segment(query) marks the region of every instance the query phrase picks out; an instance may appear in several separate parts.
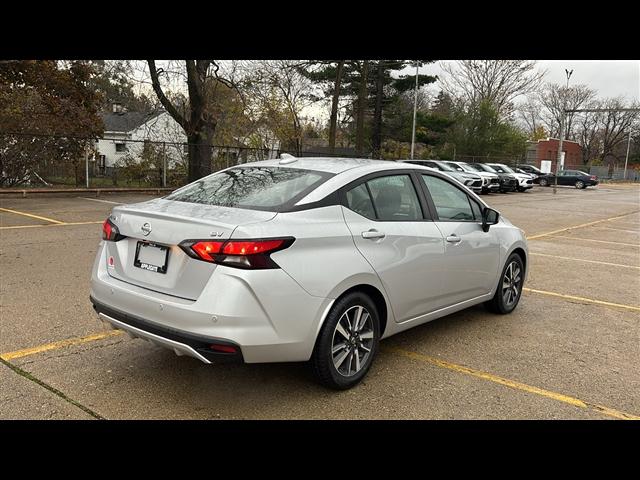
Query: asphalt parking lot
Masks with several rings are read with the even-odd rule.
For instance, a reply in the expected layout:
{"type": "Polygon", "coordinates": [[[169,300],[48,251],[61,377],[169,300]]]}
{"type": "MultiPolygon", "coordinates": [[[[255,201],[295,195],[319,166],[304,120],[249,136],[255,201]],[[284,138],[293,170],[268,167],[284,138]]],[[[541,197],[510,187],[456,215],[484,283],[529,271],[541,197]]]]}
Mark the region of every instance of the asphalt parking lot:
{"type": "Polygon", "coordinates": [[[345,392],[328,391],[314,383],[304,364],[206,365],[104,327],[97,319],[88,300],[90,271],[99,240],[101,224],[115,204],[149,199],[142,195],[116,195],[97,198],[67,197],[0,198],[0,419],[550,419],[640,419],[640,186],[604,184],[590,189],[559,188],[555,197],[551,189],[537,187],[525,194],[494,194],[482,197],[528,235],[531,267],[523,298],[513,315],[495,316],[478,306],[424,325],[382,341],[382,351],[362,385],[345,392]]]}

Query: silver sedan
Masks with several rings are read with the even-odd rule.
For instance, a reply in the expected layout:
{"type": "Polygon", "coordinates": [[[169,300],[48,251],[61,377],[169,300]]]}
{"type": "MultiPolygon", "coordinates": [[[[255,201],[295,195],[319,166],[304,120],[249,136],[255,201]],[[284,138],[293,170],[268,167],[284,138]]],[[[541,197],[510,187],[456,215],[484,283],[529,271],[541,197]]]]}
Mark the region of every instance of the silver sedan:
{"type": "Polygon", "coordinates": [[[238,360],[249,363],[308,361],[320,382],[337,390],[352,387],[366,375],[377,353],[380,339],[482,302],[492,311],[504,315],[516,309],[529,264],[525,234],[456,180],[431,169],[412,164],[359,159],[289,158],[240,165],[212,174],[160,198],[141,203],[115,207],[103,226],[103,235],[93,267],[90,298],[99,317],[113,327],[201,361],[238,360]]]}

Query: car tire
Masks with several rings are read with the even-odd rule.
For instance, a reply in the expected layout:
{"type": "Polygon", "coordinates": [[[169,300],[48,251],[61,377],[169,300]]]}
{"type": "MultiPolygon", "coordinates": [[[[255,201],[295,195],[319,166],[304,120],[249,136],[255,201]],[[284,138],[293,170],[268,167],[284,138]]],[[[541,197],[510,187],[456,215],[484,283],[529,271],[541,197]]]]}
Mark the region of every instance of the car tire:
{"type": "Polygon", "coordinates": [[[336,301],[332,307],[317,338],[315,347],[310,362],[314,375],[320,384],[335,390],[344,390],[354,387],[365,377],[374,359],[379,347],[380,329],[379,315],[376,306],[369,296],[361,292],[352,292],[336,301]],[[360,308],[362,308],[358,330],[352,327],[360,308]],[[336,350],[342,343],[344,347],[336,350]]]}
{"type": "Polygon", "coordinates": [[[539,180],[539,185],[543,187],[545,187],[549,186],[549,184],[548,179],[544,178],[543,178],[539,180]]]}
{"type": "Polygon", "coordinates": [[[586,188],[586,184],[583,181],[579,180],[577,182],[576,180],[575,187],[577,189],[582,189],[586,188]]]}
{"type": "Polygon", "coordinates": [[[519,254],[514,253],[509,256],[501,273],[494,297],[485,303],[485,307],[491,312],[499,314],[509,314],[515,309],[519,302],[521,296],[525,273],[522,259],[519,254]],[[504,287],[506,282],[510,283],[508,287],[504,287]],[[507,289],[512,291],[510,296],[507,289]]]}

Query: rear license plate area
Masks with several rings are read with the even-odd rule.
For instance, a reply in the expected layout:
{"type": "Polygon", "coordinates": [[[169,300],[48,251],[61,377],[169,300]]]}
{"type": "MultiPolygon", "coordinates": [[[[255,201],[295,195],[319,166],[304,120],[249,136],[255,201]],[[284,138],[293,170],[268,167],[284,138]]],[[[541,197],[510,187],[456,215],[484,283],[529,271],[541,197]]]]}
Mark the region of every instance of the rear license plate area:
{"type": "Polygon", "coordinates": [[[165,274],[167,270],[169,251],[168,247],[149,242],[137,241],[136,251],[134,259],[134,266],[145,270],[157,273],[165,274]]]}

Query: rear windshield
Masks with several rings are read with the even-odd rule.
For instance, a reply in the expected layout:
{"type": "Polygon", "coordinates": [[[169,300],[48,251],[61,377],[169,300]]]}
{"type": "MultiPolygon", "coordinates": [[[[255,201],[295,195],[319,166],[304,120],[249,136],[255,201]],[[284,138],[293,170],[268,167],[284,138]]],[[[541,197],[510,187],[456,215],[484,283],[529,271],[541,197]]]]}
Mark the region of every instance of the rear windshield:
{"type": "Polygon", "coordinates": [[[291,206],[333,175],[332,173],[290,168],[268,167],[239,167],[220,172],[197,181],[168,195],[164,199],[211,205],[270,211],[279,211],[291,206]]]}

